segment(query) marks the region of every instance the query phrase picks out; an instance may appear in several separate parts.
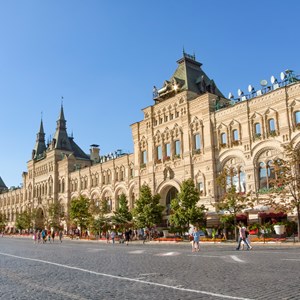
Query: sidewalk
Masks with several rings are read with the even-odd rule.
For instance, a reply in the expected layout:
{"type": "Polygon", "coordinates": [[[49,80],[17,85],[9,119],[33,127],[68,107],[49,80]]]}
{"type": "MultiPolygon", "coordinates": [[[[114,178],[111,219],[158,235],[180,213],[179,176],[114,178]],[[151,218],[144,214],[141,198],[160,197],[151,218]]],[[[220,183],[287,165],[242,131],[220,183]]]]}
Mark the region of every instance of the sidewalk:
{"type": "MultiPolygon", "coordinates": [[[[297,242],[297,238],[288,238],[284,240],[264,241],[266,242],[260,241],[254,241],[250,243],[253,245],[261,245],[259,246],[268,245],[272,245],[289,246],[300,247],[300,243],[297,242]]],[[[157,244],[172,245],[176,244],[181,245],[190,245],[190,241],[186,240],[180,241],[147,241],[143,244],[143,240],[134,240],[129,243],[138,245],[149,244],[153,245],[157,244]]],[[[67,240],[77,242],[82,242],[103,243],[107,244],[107,240],[104,238],[100,239],[90,238],[91,239],[83,238],[72,238],[68,236],[64,236],[62,240],[67,240]]],[[[219,241],[208,241],[206,240],[202,242],[200,238],[200,244],[211,245],[230,245],[230,247],[237,242],[233,240],[219,241]]],[[[5,235],[1,238],[23,238],[32,239],[32,235],[22,235],[16,234],[14,235],[5,235]]],[[[121,244],[117,239],[114,244],[121,244]]],[[[55,241],[59,241],[59,237],[55,237],[55,241]]],[[[111,241],[110,239],[110,243],[112,243],[111,241]]]]}

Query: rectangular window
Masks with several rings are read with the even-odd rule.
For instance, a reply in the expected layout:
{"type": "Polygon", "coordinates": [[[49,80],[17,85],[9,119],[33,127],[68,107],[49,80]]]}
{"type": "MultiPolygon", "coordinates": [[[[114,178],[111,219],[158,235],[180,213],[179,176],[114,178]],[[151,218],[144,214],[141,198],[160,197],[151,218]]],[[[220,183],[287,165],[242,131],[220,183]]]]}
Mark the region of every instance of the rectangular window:
{"type": "Polygon", "coordinates": [[[255,133],[257,134],[261,134],[261,128],[260,123],[256,123],[255,126],[255,133]]]}
{"type": "Polygon", "coordinates": [[[145,150],[143,151],[142,152],[142,163],[145,164],[147,163],[147,151],[145,150]]]}
{"type": "Polygon", "coordinates": [[[180,155],[181,151],[181,145],[180,140],[176,140],[175,143],[175,155],[180,155]]]}
{"type": "Polygon", "coordinates": [[[269,131],[271,132],[275,131],[275,123],[274,119],[269,119],[269,131]]]}
{"type": "Polygon", "coordinates": [[[234,131],[233,129],[233,139],[234,141],[238,141],[239,139],[238,132],[239,131],[235,129],[234,131]]]}
{"type": "Polygon", "coordinates": [[[227,142],[227,140],[226,133],[222,133],[221,136],[221,142],[224,146],[227,142]]]}
{"type": "Polygon", "coordinates": [[[295,121],[296,125],[300,124],[300,112],[298,111],[296,112],[295,113],[295,121]]]}
{"type": "Polygon", "coordinates": [[[157,159],[160,160],[162,159],[162,148],[159,144],[159,146],[157,146],[157,159]]]}
{"type": "Polygon", "coordinates": [[[200,150],[201,149],[201,145],[200,134],[195,134],[194,137],[194,142],[195,148],[196,150],[200,150]]]}
{"type": "Polygon", "coordinates": [[[171,155],[171,150],[170,143],[166,143],[168,144],[165,144],[165,153],[167,157],[170,157],[171,155]]]}

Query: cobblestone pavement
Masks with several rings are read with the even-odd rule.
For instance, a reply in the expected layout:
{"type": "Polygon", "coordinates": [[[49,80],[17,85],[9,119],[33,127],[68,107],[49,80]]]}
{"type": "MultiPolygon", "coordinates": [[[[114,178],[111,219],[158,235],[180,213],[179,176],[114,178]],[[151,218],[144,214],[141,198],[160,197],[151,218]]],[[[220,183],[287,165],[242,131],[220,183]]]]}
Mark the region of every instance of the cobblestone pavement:
{"type": "Polygon", "coordinates": [[[92,242],[64,240],[62,244],[57,241],[53,244],[34,244],[31,239],[5,237],[0,239],[0,299],[52,299],[152,299],[158,300],[199,299],[300,299],[300,247],[292,247],[285,245],[256,245],[252,251],[235,251],[235,244],[201,244],[201,252],[193,253],[189,244],[145,244],[133,243],[128,246],[121,244],[108,244],[97,242],[92,242]]]}

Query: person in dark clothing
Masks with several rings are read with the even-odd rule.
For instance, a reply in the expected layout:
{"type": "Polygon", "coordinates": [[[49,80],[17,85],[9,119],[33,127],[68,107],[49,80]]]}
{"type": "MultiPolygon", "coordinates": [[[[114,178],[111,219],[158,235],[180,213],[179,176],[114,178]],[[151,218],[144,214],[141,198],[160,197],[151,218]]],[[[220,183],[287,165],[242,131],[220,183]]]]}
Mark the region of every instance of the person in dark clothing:
{"type": "Polygon", "coordinates": [[[130,230],[126,229],[125,234],[125,238],[126,244],[128,247],[128,245],[130,238],[130,230]]]}

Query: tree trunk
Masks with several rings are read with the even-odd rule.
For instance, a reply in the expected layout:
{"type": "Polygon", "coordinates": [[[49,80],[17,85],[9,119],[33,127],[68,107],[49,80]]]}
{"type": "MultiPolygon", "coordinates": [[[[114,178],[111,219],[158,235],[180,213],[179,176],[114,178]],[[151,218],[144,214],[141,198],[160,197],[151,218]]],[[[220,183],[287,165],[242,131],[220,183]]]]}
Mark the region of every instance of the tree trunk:
{"type": "Polygon", "coordinates": [[[239,240],[237,238],[237,229],[236,225],[237,221],[236,218],[236,214],[234,217],[234,231],[235,241],[239,240]]]}
{"type": "Polygon", "coordinates": [[[298,225],[297,223],[298,237],[298,242],[300,242],[300,204],[298,204],[297,207],[297,217],[298,225]]]}

